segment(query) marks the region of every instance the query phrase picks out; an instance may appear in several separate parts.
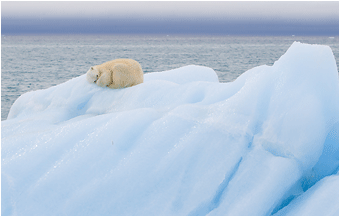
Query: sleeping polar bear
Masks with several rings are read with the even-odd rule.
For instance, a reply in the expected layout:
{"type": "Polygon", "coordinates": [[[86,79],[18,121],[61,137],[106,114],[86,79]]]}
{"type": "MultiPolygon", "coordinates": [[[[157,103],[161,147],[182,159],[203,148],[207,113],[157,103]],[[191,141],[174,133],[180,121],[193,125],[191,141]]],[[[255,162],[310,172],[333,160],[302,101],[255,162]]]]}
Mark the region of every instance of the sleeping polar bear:
{"type": "Polygon", "coordinates": [[[116,60],[109,61],[102,64],[91,67],[87,72],[87,81],[91,83],[95,83],[99,86],[103,87],[107,86],[107,87],[116,89],[128,87],[142,83],[143,83],[143,73],[142,69],[140,65],[137,61],[130,59],[114,59],[116,60]]]}

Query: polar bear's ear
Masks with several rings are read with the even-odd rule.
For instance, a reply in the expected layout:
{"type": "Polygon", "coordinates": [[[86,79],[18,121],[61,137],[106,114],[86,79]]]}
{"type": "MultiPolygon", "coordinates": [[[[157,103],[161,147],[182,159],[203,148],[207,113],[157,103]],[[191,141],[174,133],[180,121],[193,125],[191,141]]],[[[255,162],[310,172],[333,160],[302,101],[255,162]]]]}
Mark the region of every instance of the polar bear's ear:
{"type": "Polygon", "coordinates": [[[93,70],[93,67],[91,67],[91,70],[93,70]]]}

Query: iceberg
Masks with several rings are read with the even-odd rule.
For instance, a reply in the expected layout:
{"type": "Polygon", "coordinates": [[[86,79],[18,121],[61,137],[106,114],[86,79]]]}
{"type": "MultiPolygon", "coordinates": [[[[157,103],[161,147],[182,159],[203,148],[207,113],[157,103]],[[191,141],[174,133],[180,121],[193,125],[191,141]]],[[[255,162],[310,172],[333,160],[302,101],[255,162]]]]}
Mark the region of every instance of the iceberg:
{"type": "Polygon", "coordinates": [[[190,65],[167,71],[144,74],[144,83],[126,89],[109,89],[88,83],[83,75],[51,88],[26,93],[19,97],[11,107],[7,120],[2,121],[1,178],[1,215],[193,215],[339,215],[339,78],[336,64],[332,51],[328,46],[303,44],[295,41],[284,55],[271,66],[264,65],[248,70],[231,83],[220,83],[213,69],[201,66],[190,65]]]}

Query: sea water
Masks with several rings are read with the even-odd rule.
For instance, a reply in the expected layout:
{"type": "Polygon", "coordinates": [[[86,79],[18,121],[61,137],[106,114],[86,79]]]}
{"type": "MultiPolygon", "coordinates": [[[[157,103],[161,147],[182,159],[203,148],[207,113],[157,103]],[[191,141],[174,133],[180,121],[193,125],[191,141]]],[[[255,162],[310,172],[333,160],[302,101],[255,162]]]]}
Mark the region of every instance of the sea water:
{"type": "Polygon", "coordinates": [[[51,87],[86,73],[90,66],[97,65],[116,58],[132,58],[141,63],[144,73],[164,71],[188,65],[197,65],[206,66],[214,69],[218,76],[220,82],[229,82],[234,80],[240,75],[247,70],[260,65],[272,65],[279,57],[283,55],[294,41],[312,44],[323,44],[331,47],[339,70],[339,37],[300,37],[296,36],[286,37],[213,36],[198,36],[154,35],[150,36],[140,35],[45,35],[13,36],[1,35],[1,120],[6,119],[11,106],[18,97],[26,92],[51,87]]]}

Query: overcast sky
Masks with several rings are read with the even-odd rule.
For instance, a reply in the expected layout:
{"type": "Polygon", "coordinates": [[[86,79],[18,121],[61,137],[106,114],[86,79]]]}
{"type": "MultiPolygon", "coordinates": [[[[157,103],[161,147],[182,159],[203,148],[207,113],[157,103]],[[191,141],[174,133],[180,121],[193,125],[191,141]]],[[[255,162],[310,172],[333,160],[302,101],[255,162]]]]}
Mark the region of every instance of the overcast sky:
{"type": "Polygon", "coordinates": [[[310,1],[312,2],[297,2],[291,1],[287,2],[256,2],[252,1],[248,2],[233,1],[229,2],[223,1],[213,2],[209,1],[203,2],[195,2],[191,1],[181,2],[176,1],[172,2],[159,1],[143,2],[140,1],[92,2],[15,2],[10,1],[8,2],[1,2],[3,17],[93,17],[109,17],[111,18],[120,17],[192,17],[233,18],[248,17],[267,18],[296,19],[305,19],[316,18],[331,19],[338,18],[339,14],[339,4],[337,1],[329,2],[322,1],[318,2],[310,1]]]}
{"type": "MultiPolygon", "coordinates": [[[[337,26],[339,21],[339,1],[334,1],[326,2],[304,1],[300,2],[290,1],[281,2],[273,1],[256,2],[252,1],[248,2],[242,1],[216,1],[218,2],[204,1],[195,2],[191,1],[182,2],[176,1],[171,2],[159,1],[150,1],[148,2],[134,1],[79,2],[55,1],[57,2],[25,2],[1,1],[2,31],[6,32],[16,27],[16,31],[26,29],[32,29],[27,27],[27,19],[40,19],[40,21],[46,19],[70,19],[70,23],[64,25],[71,25],[73,19],[86,19],[90,20],[101,19],[133,19],[137,21],[145,20],[149,21],[170,20],[180,21],[182,25],[193,25],[193,23],[186,23],[182,22],[186,20],[196,21],[196,26],[202,21],[217,20],[231,22],[233,21],[256,22],[260,26],[262,21],[269,22],[277,21],[309,26],[305,28],[315,29],[319,28],[319,32],[325,31],[325,28],[333,28],[337,26]],[[26,22],[10,22],[11,19],[20,19],[26,22]],[[312,27],[315,23],[319,27],[312,27]]],[[[81,25],[72,29],[79,29],[82,24],[84,28],[90,28],[90,24],[81,23],[81,25]]],[[[216,28],[221,28],[227,24],[215,24],[216,28]]],[[[103,23],[99,22],[97,24],[93,23],[91,25],[96,26],[103,23]]],[[[126,23],[124,28],[128,28],[130,24],[126,23]]],[[[44,25],[41,23],[36,23],[35,26],[44,25]]],[[[204,23],[196,28],[203,28],[204,23]]],[[[170,25],[168,22],[163,25],[170,25]]],[[[131,25],[131,29],[136,28],[131,25]]],[[[149,24],[150,27],[155,24],[149,24]]],[[[206,23],[207,26],[211,25],[206,23]]]]}

